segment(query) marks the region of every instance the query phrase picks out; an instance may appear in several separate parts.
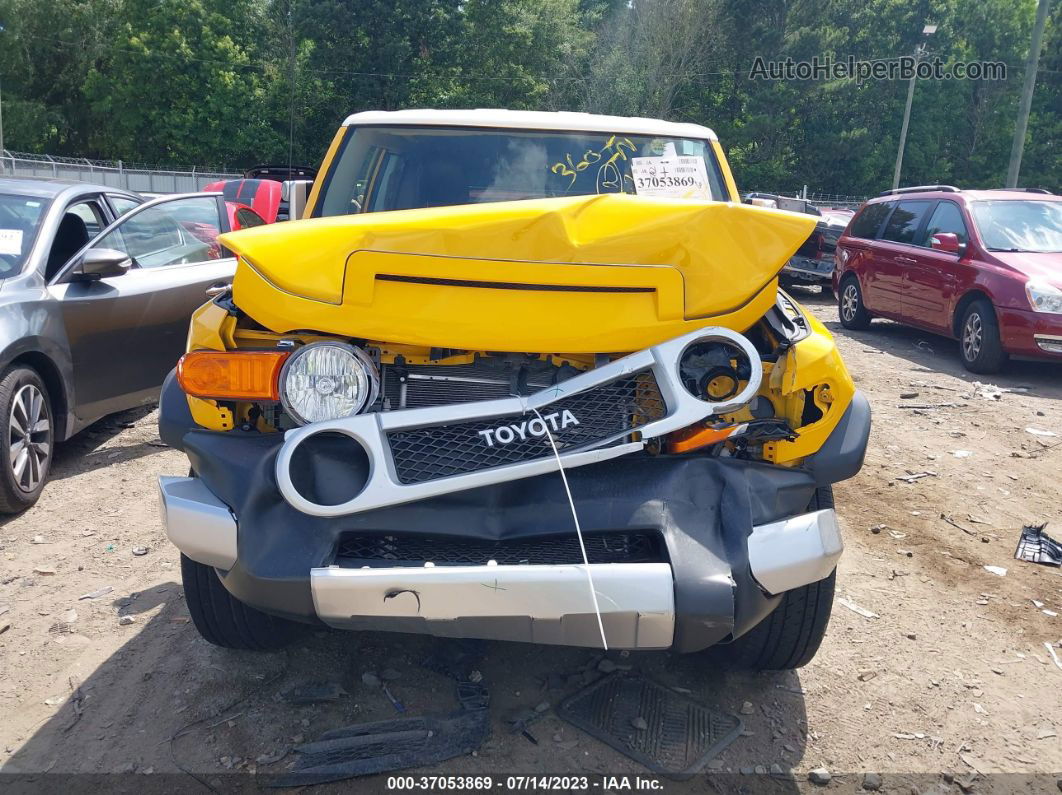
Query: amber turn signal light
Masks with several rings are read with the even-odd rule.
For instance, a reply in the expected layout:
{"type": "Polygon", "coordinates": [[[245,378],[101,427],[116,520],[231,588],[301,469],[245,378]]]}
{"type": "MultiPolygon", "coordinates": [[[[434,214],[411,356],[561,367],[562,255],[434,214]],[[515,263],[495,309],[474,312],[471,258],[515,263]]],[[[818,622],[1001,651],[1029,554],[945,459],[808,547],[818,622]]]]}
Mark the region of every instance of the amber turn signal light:
{"type": "Polygon", "coordinates": [[[692,451],[724,441],[737,431],[740,426],[731,425],[720,428],[712,428],[690,429],[674,432],[667,437],[667,448],[669,453],[680,454],[692,451]]]}
{"type": "Polygon", "coordinates": [[[203,350],[186,353],[178,362],[177,379],[182,391],[193,397],[228,400],[279,400],[279,373],[290,352],[258,351],[215,351],[203,350]]]}

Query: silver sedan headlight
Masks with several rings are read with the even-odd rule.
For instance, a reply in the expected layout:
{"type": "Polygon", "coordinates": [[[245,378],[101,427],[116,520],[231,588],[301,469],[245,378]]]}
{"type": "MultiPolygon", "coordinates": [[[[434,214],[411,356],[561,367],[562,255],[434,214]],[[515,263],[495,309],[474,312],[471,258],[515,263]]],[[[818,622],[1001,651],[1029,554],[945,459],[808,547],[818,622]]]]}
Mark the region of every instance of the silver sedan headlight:
{"type": "Polygon", "coordinates": [[[305,345],[288,358],[280,374],[279,387],[281,402],[286,412],[298,423],[303,425],[320,421],[337,419],[355,415],[374,403],[379,395],[380,379],[374,363],[361,349],[340,342],[322,341],[305,345]]]}

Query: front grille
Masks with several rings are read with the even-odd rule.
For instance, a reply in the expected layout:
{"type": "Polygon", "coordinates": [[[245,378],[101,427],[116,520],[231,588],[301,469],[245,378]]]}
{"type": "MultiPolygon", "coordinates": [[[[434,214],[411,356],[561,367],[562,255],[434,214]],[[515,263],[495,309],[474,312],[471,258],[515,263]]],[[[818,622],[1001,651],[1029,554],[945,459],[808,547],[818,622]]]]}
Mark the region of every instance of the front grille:
{"type": "MultiPolygon", "coordinates": [[[[500,541],[468,538],[429,536],[359,535],[345,537],[340,543],[336,558],[336,564],[352,567],[388,564],[422,565],[428,561],[438,565],[484,565],[492,560],[501,565],[550,565],[583,563],[577,536],[573,532],[567,535],[500,541]]],[[[654,532],[608,532],[583,536],[589,563],[634,563],[666,561],[661,538],[654,532]]]]}
{"type": "MultiPolygon", "coordinates": [[[[399,480],[402,484],[413,484],[551,456],[552,450],[547,434],[535,435],[527,431],[527,423],[539,420],[533,412],[521,416],[477,421],[388,433],[387,437],[399,480]],[[497,440],[497,429],[522,424],[524,439],[515,431],[504,432],[514,437],[508,444],[497,440]],[[495,444],[490,445],[484,431],[488,431],[495,444]]],[[[638,426],[665,417],[666,408],[654,376],[648,371],[618,379],[552,403],[540,411],[549,423],[558,450],[571,451],[601,443],[604,439],[632,434],[638,426]],[[578,422],[562,427],[566,411],[578,422]]]]}

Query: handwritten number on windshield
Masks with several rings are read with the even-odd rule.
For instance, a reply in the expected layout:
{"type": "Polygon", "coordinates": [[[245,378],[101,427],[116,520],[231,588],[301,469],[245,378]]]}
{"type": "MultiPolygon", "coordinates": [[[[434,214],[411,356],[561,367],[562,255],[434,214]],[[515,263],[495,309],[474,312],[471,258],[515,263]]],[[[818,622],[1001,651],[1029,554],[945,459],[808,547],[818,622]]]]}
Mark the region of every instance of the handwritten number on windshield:
{"type": "Polygon", "coordinates": [[[603,147],[597,150],[589,149],[584,152],[578,162],[573,162],[572,154],[567,154],[563,160],[557,162],[550,167],[551,174],[571,177],[567,190],[573,187],[579,174],[591,166],[600,163],[596,179],[597,189],[599,193],[604,189],[611,191],[622,191],[625,177],[621,172],[618,162],[627,160],[627,151],[635,152],[636,148],[630,138],[619,138],[615,135],[610,137],[603,147]],[[609,158],[601,163],[605,157],[609,158]]]}

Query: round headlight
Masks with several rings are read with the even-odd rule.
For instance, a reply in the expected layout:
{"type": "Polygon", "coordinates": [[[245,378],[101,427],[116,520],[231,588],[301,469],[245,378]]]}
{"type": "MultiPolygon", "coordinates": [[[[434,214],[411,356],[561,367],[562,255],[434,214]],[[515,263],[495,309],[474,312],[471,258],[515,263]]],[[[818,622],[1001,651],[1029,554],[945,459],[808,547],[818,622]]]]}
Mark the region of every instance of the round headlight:
{"type": "Polygon", "coordinates": [[[287,413],[300,425],[352,416],[374,403],[379,393],[379,376],[371,359],[361,350],[353,346],[337,342],[324,341],[308,344],[290,356],[282,369],[279,382],[281,402],[287,413]]]}

